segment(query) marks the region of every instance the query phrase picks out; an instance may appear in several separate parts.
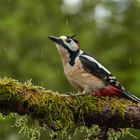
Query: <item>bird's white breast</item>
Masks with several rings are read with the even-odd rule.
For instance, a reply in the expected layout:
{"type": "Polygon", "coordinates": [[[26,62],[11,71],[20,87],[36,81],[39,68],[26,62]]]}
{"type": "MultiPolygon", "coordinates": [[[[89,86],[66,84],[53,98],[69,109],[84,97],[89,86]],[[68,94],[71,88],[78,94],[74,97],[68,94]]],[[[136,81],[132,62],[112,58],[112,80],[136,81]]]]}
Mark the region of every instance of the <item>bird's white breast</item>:
{"type": "Polygon", "coordinates": [[[66,77],[71,84],[78,89],[82,91],[83,90],[84,90],[86,86],[90,87],[93,90],[97,88],[100,88],[104,86],[104,84],[102,80],[95,76],[90,73],[86,72],[83,68],[82,64],[78,56],[75,61],[75,63],[72,67],[69,63],[65,64],[64,65],[64,72],[66,76],[66,77]]]}

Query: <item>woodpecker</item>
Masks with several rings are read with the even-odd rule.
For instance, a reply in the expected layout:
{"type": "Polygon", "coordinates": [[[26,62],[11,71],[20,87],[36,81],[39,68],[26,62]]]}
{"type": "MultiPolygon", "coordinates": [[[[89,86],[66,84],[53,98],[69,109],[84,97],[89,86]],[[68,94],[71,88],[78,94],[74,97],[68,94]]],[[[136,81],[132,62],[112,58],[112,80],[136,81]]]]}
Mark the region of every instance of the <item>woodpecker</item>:
{"type": "Polygon", "coordinates": [[[64,69],[65,76],[72,86],[78,89],[78,95],[83,95],[87,93],[91,93],[95,96],[117,96],[121,97],[126,98],[136,103],[140,103],[140,99],[137,97],[131,94],[128,90],[124,88],[120,82],[102,65],[95,59],[90,55],[79,48],[80,44],[78,40],[76,38],[75,40],[75,35],[71,36],[63,36],[65,35],[58,37],[53,36],[49,36],[49,40],[50,38],[54,43],[55,41],[56,46],[61,57],[62,62],[64,69]]]}

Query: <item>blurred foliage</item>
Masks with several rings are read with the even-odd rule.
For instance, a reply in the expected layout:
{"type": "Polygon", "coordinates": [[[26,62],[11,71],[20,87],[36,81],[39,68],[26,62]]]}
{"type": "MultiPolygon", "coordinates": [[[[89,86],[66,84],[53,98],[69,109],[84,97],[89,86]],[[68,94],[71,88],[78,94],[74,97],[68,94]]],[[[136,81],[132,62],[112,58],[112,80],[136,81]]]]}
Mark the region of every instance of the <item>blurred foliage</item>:
{"type": "MultiPolygon", "coordinates": [[[[24,81],[31,79],[34,84],[40,85],[55,91],[64,92],[73,91],[73,90],[67,81],[63,73],[63,70],[60,59],[54,44],[48,39],[48,35],[54,35],[56,36],[77,34],[77,39],[80,39],[82,49],[89,52],[109,69],[123,84],[126,87],[136,95],[140,97],[140,90],[139,86],[140,80],[140,62],[139,58],[140,50],[140,15],[139,17],[140,9],[140,0],[67,0],[55,0],[51,1],[45,0],[35,0],[37,1],[29,0],[0,0],[0,75],[3,76],[5,75],[19,80],[24,81]]],[[[21,140],[26,138],[22,136],[17,137],[18,131],[10,127],[11,120],[8,119],[0,121],[0,139],[5,140],[16,140],[16,138],[10,138],[11,135],[21,140]],[[14,135],[13,131],[16,131],[14,135]]],[[[81,140],[81,136],[77,139],[81,140]]],[[[44,140],[42,136],[40,140],[44,140]]],[[[46,140],[46,135],[44,137],[46,140]]]]}

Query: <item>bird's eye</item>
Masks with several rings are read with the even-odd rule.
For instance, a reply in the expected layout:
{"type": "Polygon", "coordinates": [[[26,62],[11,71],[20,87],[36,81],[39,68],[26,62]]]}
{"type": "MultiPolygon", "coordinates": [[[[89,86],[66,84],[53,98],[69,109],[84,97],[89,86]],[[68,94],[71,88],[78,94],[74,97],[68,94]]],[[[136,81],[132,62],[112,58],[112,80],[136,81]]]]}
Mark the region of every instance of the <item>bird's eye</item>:
{"type": "Polygon", "coordinates": [[[71,43],[71,39],[67,39],[66,41],[67,43],[71,43]]]}

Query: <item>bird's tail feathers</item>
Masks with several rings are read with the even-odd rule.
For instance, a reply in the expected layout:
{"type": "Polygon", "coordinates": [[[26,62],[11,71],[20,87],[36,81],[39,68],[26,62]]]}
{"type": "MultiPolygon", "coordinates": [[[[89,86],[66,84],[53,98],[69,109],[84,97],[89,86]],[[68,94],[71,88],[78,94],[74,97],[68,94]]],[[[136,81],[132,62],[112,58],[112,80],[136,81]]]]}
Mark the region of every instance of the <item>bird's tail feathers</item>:
{"type": "Polygon", "coordinates": [[[125,95],[125,97],[126,97],[132,101],[136,103],[140,103],[140,98],[137,97],[133,95],[128,91],[123,91],[123,95],[125,95]]]}

